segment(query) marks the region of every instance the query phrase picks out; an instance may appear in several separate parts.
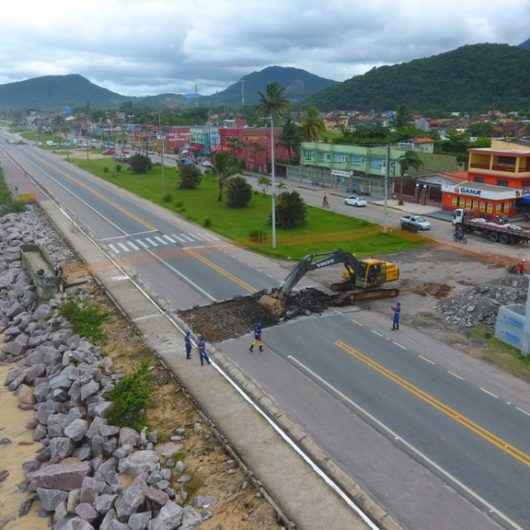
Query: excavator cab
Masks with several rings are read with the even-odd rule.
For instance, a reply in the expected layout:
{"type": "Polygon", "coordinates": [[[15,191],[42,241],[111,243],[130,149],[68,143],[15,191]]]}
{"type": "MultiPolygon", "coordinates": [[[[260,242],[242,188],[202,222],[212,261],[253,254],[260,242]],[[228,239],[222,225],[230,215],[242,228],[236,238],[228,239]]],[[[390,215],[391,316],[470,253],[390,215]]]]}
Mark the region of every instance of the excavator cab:
{"type": "Polygon", "coordinates": [[[366,289],[378,287],[386,283],[399,280],[399,267],[394,263],[372,258],[358,260],[355,267],[346,261],[345,266],[345,270],[342,274],[343,282],[331,285],[332,290],[339,291],[349,290],[357,288],[360,289],[366,289]]]}

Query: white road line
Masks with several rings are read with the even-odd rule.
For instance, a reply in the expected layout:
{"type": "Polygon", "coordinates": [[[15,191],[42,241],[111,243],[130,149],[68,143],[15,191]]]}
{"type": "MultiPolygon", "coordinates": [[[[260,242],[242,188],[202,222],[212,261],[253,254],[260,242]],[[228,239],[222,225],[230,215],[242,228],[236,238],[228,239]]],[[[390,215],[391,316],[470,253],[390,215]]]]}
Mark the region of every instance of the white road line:
{"type": "Polygon", "coordinates": [[[421,355],[418,355],[418,357],[427,362],[433,365],[436,364],[433,361],[421,355]]]}
{"type": "Polygon", "coordinates": [[[498,396],[495,394],[482,387],[480,387],[480,390],[489,395],[497,399],[498,399],[498,396]]]}
{"type": "Polygon", "coordinates": [[[167,240],[171,243],[175,244],[177,242],[174,239],[167,235],[163,235],[162,237],[167,240]]]}
{"type": "Polygon", "coordinates": [[[530,412],[527,411],[521,408],[516,406],[516,409],[520,412],[530,417],[530,412]]]}
{"type": "Polygon", "coordinates": [[[375,330],[371,329],[370,328],[370,332],[381,337],[383,337],[385,336],[381,333],[375,330]]]}
{"type": "Polygon", "coordinates": [[[149,238],[145,238],[146,241],[151,245],[155,247],[159,246],[158,245],[158,243],[157,243],[151,239],[149,238]]]}
{"type": "Polygon", "coordinates": [[[111,250],[116,254],[120,254],[119,248],[118,250],[113,244],[110,244],[108,245],[111,250]]]}
{"type": "Polygon", "coordinates": [[[179,241],[183,243],[187,243],[185,242],[187,241],[178,235],[174,234],[171,236],[173,237],[179,241]]]}
{"type": "Polygon", "coordinates": [[[195,240],[195,239],[188,235],[184,234],[182,234],[181,237],[190,242],[194,242],[195,240]]]}
{"type": "Polygon", "coordinates": [[[198,232],[190,232],[193,236],[194,237],[198,240],[202,240],[206,239],[204,235],[198,232]]]}
{"type": "Polygon", "coordinates": [[[406,351],[407,349],[408,348],[403,345],[395,341],[391,341],[394,345],[406,351]]]}
{"type": "Polygon", "coordinates": [[[464,378],[461,376],[449,370],[448,369],[448,373],[454,377],[460,380],[464,381],[464,378]]]}
{"type": "Polygon", "coordinates": [[[143,241],[139,239],[137,239],[136,241],[135,239],[136,243],[137,243],[143,247],[144,249],[148,249],[148,245],[143,241]]]}
{"type": "Polygon", "coordinates": [[[132,241],[128,241],[127,243],[132,249],[136,251],[140,250],[139,247],[136,246],[132,241]]]}
{"type": "Polygon", "coordinates": [[[130,234],[126,234],[118,236],[109,237],[98,239],[103,242],[126,237],[134,237],[155,232],[158,232],[158,229],[154,229],[152,230],[144,231],[130,234]]]}
{"type": "Polygon", "coordinates": [[[156,313],[154,314],[150,314],[134,318],[133,321],[134,322],[138,322],[155,318],[159,318],[164,316],[164,315],[160,313],[156,313]]]}
{"type": "Polygon", "coordinates": [[[122,243],[118,242],[117,245],[126,252],[130,252],[129,246],[128,248],[124,243],[122,243]]]}
{"type": "Polygon", "coordinates": [[[220,238],[211,234],[206,234],[205,232],[204,236],[205,238],[210,240],[213,241],[220,241],[220,238]]]}
{"type": "Polygon", "coordinates": [[[376,424],[379,428],[390,435],[396,441],[398,441],[435,469],[449,481],[465,492],[484,508],[488,511],[490,515],[494,514],[507,523],[515,530],[522,530],[524,529],[502,512],[496,508],[474,491],[411,444],[361,406],[351,399],[320,376],[300,361],[289,354],[287,358],[300,368],[333,392],[339,397],[349,404],[356,410],[376,424]]]}
{"type": "Polygon", "coordinates": [[[352,319],[352,322],[357,325],[359,326],[363,326],[363,324],[355,319],[352,319]]]}
{"type": "Polygon", "coordinates": [[[154,240],[155,238],[159,243],[163,245],[167,245],[169,243],[163,239],[159,236],[154,236],[154,240]]]}

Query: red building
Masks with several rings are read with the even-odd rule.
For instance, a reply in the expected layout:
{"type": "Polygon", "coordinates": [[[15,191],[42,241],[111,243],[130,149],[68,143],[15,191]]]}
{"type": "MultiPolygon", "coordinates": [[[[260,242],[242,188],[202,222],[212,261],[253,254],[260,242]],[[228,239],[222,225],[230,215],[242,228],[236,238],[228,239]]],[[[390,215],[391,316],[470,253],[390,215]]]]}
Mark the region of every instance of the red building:
{"type": "MultiPolygon", "coordinates": [[[[219,150],[228,151],[232,152],[236,157],[244,162],[246,170],[265,174],[270,172],[271,156],[271,139],[270,128],[235,128],[233,129],[219,129],[220,137],[220,143],[219,150]]],[[[276,162],[286,162],[291,161],[294,155],[293,151],[283,144],[281,140],[282,136],[282,128],[275,128],[274,131],[276,162]]]]}
{"type": "Polygon", "coordinates": [[[191,127],[170,127],[167,134],[166,145],[166,150],[169,152],[178,152],[182,147],[191,143],[191,127]]]}

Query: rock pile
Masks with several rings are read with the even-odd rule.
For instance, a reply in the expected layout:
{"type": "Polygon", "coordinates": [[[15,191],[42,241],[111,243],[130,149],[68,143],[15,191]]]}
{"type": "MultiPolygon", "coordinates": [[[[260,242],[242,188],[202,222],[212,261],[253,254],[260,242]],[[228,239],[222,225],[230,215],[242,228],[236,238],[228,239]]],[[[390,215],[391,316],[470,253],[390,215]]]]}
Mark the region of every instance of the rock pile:
{"type": "MultiPolygon", "coordinates": [[[[210,515],[202,508],[200,498],[194,499],[193,505],[183,505],[187,500],[186,484],[191,478],[185,471],[185,463],[174,461],[183,448],[180,442],[186,433],[180,428],[171,442],[158,443],[156,433],[139,432],[127,427],[121,428],[108,424],[104,414],[112,404],[104,398],[119,378],[112,370],[112,360],[103,356],[98,348],[74,333],[70,325],[57,311],[61,301],[56,298],[47,304],[37,305],[33,289],[21,268],[18,249],[22,242],[33,242],[25,224],[29,217],[30,228],[43,221],[30,212],[20,215],[10,215],[0,219],[0,329],[5,339],[0,360],[18,362],[7,374],[5,385],[18,396],[19,406],[24,409],[34,409],[33,438],[43,444],[35,459],[23,464],[26,480],[23,486],[31,495],[22,508],[21,516],[29,510],[33,501],[39,498],[43,515],[51,515],[54,530],[108,530],[135,529],[166,530],[173,529],[190,530],[210,515]]],[[[59,245],[47,249],[56,260],[64,257],[68,252],[59,245]]]]}
{"type": "Polygon", "coordinates": [[[438,306],[447,322],[461,328],[469,328],[479,325],[494,326],[499,308],[501,306],[509,304],[525,304],[528,287],[527,277],[508,274],[505,277],[473,287],[455,296],[439,302],[438,306]]]}

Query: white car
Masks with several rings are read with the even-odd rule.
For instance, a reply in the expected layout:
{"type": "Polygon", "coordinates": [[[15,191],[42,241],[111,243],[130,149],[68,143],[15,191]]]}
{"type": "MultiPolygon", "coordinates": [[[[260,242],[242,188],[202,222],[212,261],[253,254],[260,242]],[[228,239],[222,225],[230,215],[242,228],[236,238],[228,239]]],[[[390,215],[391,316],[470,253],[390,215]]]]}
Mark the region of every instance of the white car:
{"type": "Polygon", "coordinates": [[[422,231],[430,230],[432,227],[431,223],[424,218],[425,217],[410,215],[408,215],[401,218],[400,221],[402,228],[414,228],[417,230],[424,230],[422,231]]]}
{"type": "Polygon", "coordinates": [[[355,195],[354,195],[347,197],[344,201],[345,204],[350,206],[361,207],[366,207],[367,205],[367,201],[355,195]]]}

